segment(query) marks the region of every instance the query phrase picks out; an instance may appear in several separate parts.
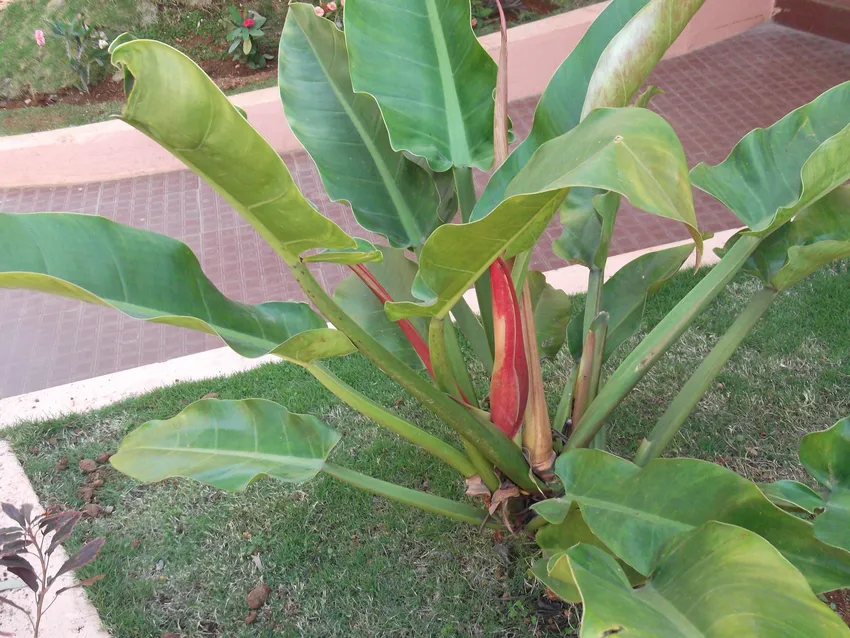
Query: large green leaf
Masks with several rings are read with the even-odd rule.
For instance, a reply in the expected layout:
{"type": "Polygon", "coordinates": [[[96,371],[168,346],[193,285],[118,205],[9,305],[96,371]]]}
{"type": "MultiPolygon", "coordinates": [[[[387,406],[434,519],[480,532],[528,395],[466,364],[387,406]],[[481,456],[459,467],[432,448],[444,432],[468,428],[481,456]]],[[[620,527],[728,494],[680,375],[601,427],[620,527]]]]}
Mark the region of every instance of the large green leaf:
{"type": "Polygon", "coordinates": [[[393,148],[406,150],[425,158],[434,170],[445,171],[453,165],[489,169],[493,161],[493,138],[494,94],[497,70],[496,64],[476,38],[470,26],[471,12],[468,0],[423,0],[412,3],[406,0],[353,0],[345,6],[345,32],[350,58],[351,77],[355,90],[373,95],[381,107],[393,148]]]}
{"type": "MultiPolygon", "coordinates": [[[[341,308],[385,347],[414,369],[423,369],[424,365],[399,326],[387,317],[383,305],[357,275],[352,274],[338,285],[334,292],[334,298],[341,308]]],[[[409,300],[413,298],[410,291],[417,269],[416,264],[407,258],[404,250],[378,246],[383,256],[381,262],[371,263],[366,266],[371,273],[387,291],[394,300],[409,300]]],[[[426,329],[422,320],[413,320],[414,326],[424,335],[426,329]]]]}
{"type": "Polygon", "coordinates": [[[825,507],[824,499],[816,492],[809,487],[799,482],[791,480],[781,480],[759,486],[762,492],[774,503],[783,509],[811,514],[825,507]]]}
{"type": "Polygon", "coordinates": [[[585,103],[594,107],[625,107],[704,0],[612,0],[588,29],[579,43],[554,74],[537,105],[532,128],[526,140],[516,148],[491,178],[474,211],[472,219],[479,219],[494,209],[504,198],[508,185],[542,144],[568,132],[579,123],[585,103]]]}
{"type": "Polygon", "coordinates": [[[438,217],[439,198],[435,184],[429,173],[392,148],[378,105],[370,94],[354,93],[351,83],[345,37],[332,21],[316,15],[312,4],[292,3],[289,9],[280,44],[279,86],[285,114],[292,131],[314,160],[330,199],[349,202],[357,220],[364,228],[387,237],[391,244],[398,247],[421,246],[434,229],[443,222],[438,217]]]}
{"type": "Polygon", "coordinates": [[[826,498],[825,510],[815,518],[813,526],[815,536],[826,543],[850,550],[850,418],[844,418],[827,430],[808,434],[801,441],[799,452],[800,459],[807,471],[821,484],[828,488],[829,492],[826,498]]]}
{"type": "Polygon", "coordinates": [[[171,419],[147,422],[126,436],[110,461],[114,468],[141,482],[155,482],[171,477],[186,477],[226,490],[234,491],[243,490],[264,474],[286,482],[300,483],[310,480],[322,469],[329,454],[341,436],[314,416],[291,413],[279,404],[264,399],[250,399],[237,401],[208,399],[193,403],[171,419]]]}
{"type": "Polygon", "coordinates": [[[114,308],[136,318],[188,328],[220,336],[230,347],[243,356],[256,357],[272,352],[286,358],[317,358],[350,354],[355,348],[343,333],[326,328],[326,322],[305,303],[273,302],[252,306],[227,299],[205,276],[196,257],[186,245],[163,235],[124,226],[97,216],[60,213],[0,214],[0,287],[36,290],[114,308]]]}
{"type": "Polygon", "coordinates": [[[581,638],[595,638],[603,636],[717,638],[745,637],[784,638],[850,636],[850,631],[840,618],[815,596],[803,576],[764,539],[741,528],[716,522],[710,522],[672,542],[660,557],[647,584],[633,590],[621,568],[608,553],[590,545],[578,545],[567,552],[570,567],[578,584],[584,604],[581,638]]]}
{"type": "MultiPolygon", "coordinates": [[[[614,274],[603,286],[603,297],[600,310],[609,312],[609,320],[603,358],[607,359],[621,344],[639,331],[647,298],[658,290],[672,277],[676,274],[693,250],[693,245],[687,244],[657,251],[643,255],[630,262],[614,274]]],[[[584,338],[583,329],[583,317],[579,314],[570,322],[568,333],[570,352],[576,360],[581,358],[584,338]]]]}
{"type": "MultiPolygon", "coordinates": [[[[594,535],[585,522],[578,508],[574,503],[562,523],[545,525],[536,535],[536,541],[543,551],[544,558],[536,562],[531,572],[564,601],[577,603],[582,601],[571,571],[566,553],[570,548],[580,543],[589,544],[611,554],[610,550],[594,535]]],[[[620,563],[633,586],[643,582],[645,578],[627,565],[620,563]]]]}
{"type": "Polygon", "coordinates": [[[532,302],[538,347],[541,357],[553,359],[557,356],[566,339],[566,331],[571,315],[571,302],[569,296],[562,291],[556,289],[546,282],[545,275],[539,271],[529,270],[527,276],[532,302]]]}
{"type": "Polygon", "coordinates": [[[660,116],[644,109],[598,109],[572,131],[543,145],[511,184],[508,198],[486,217],[471,223],[441,226],[429,238],[420,255],[420,269],[413,292],[425,304],[399,303],[388,305],[388,312],[395,318],[420,315],[444,317],[454,304],[500,254],[510,257],[532,247],[572,186],[591,186],[621,193],[640,209],[686,223],[701,246],[682,147],[671,127],[660,116]]]}
{"type": "Polygon", "coordinates": [[[550,505],[550,511],[558,503],[567,511],[573,501],[577,502],[590,529],[613,553],[644,575],[651,574],[654,559],[672,537],[712,520],[739,526],[757,533],[770,542],[805,575],[814,590],[818,593],[850,585],[850,553],[823,543],[814,537],[809,523],[781,510],[770,502],[754,484],[726,468],[710,463],[692,459],[655,459],[642,468],[600,450],[575,449],[559,456],[555,470],[565,486],[565,496],[550,505]]]}
{"type": "Polygon", "coordinates": [[[691,171],[692,184],[717,198],[754,232],[770,230],[788,221],[793,215],[849,179],[850,173],[850,81],[829,90],[810,103],[792,112],[767,129],[755,129],[739,141],[725,161],[715,167],[701,163],[691,171]]]}
{"type": "Polygon", "coordinates": [[[312,206],[299,191],[279,155],[248,123],[211,79],[189,58],[165,44],[148,40],[131,40],[112,49],[112,63],[124,67],[131,89],[121,118],[150,137],[200,175],[227,200],[288,263],[297,263],[299,254],[312,248],[354,248],[354,240],[312,206]]]}
{"type": "MultiPolygon", "coordinates": [[[[796,215],[793,220],[779,228],[763,240],[745,263],[743,269],[759,278],[766,284],[780,291],[785,290],[832,261],[850,256],[850,187],[844,186],[837,188],[796,215]]],[[[727,242],[720,254],[724,254],[743,235],[739,232],[727,242]]]]}

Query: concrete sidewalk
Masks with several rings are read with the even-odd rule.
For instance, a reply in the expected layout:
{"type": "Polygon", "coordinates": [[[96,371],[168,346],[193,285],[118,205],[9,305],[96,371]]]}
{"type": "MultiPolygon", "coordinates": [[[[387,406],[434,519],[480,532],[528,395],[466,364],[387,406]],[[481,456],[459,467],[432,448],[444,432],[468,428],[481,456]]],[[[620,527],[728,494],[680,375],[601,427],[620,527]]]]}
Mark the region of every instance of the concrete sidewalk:
{"type": "MultiPolygon", "coordinates": [[[[690,164],[721,161],[739,138],[753,128],[767,125],[850,76],[850,46],[769,24],[696,52],[660,63],[650,81],[667,91],[653,100],[652,107],[667,118],[682,139],[690,164]]],[[[71,211],[95,214],[181,239],[196,252],[208,276],[226,294],[245,303],[304,298],[275,254],[222,199],[190,172],[182,171],[132,179],[55,188],[0,189],[0,211],[9,212],[71,211]]],[[[0,397],[7,397],[203,351],[222,345],[216,338],[166,326],[135,321],[113,311],[25,291],[0,291],[0,397]]],[[[612,252],[617,254],[686,238],[684,228],[625,206],[618,219],[612,252]]],[[[361,236],[347,207],[328,201],[311,160],[303,151],[283,157],[303,191],[326,215],[361,236]]],[[[739,226],[738,220],[711,198],[697,194],[697,211],[702,230],[716,231],[739,226]]],[[[550,243],[561,232],[555,221],[534,256],[533,267],[546,272],[565,265],[551,253],[550,243]]],[[[520,140],[530,128],[536,98],[512,103],[511,113],[520,140]]],[[[314,270],[330,291],[347,274],[341,266],[323,265],[314,270]]]]}

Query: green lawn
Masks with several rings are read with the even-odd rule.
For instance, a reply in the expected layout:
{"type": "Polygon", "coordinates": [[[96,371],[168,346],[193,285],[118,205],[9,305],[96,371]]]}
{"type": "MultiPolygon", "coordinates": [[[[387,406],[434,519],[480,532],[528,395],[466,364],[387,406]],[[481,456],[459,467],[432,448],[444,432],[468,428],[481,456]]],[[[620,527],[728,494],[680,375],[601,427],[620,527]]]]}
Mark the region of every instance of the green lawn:
{"type": "MultiPolygon", "coordinates": [[[[227,494],[183,480],[142,486],[108,469],[102,469],[106,483],[99,495],[100,505],[115,507],[113,514],[79,524],[71,549],[95,534],[108,538],[99,562],[83,571],[86,576],[103,571],[107,576],[90,589],[92,599],[115,638],[160,636],[170,630],[186,636],[555,636],[577,625],[577,611],[550,603],[524,572],[535,554],[533,542],[523,537],[502,539],[376,498],[322,477],[307,485],[289,486],[263,479],[243,494],[227,494]],[[246,627],[246,593],[259,582],[260,568],[273,593],[255,624],[246,627]]],[[[782,296],[737,353],[675,441],[676,452],[721,462],[756,480],[805,477],[796,464],[796,446],[803,433],[827,427],[850,412],[850,331],[846,328],[850,300],[850,262],[842,262],[815,275],[782,296]]],[[[296,366],[279,363],[223,379],[177,385],[91,413],[20,425],[6,433],[44,504],[82,506],[76,494],[84,482],[77,461],[114,449],[122,436],[147,419],[168,417],[210,391],[224,398],[261,396],[319,416],[344,435],[331,460],[388,480],[458,499],[463,493],[456,475],[340,404],[296,366]],[[70,468],[59,472],[55,464],[66,455],[70,468]]],[[[630,453],[757,286],[740,276],[613,416],[608,440],[617,453],[630,453]]],[[[335,373],[357,388],[439,434],[446,430],[359,356],[328,362],[335,373]]],[[[684,272],[650,301],[645,327],[655,323],[694,284],[695,276],[684,272]]],[[[563,355],[543,370],[553,396],[559,391],[570,366],[563,355]]]]}

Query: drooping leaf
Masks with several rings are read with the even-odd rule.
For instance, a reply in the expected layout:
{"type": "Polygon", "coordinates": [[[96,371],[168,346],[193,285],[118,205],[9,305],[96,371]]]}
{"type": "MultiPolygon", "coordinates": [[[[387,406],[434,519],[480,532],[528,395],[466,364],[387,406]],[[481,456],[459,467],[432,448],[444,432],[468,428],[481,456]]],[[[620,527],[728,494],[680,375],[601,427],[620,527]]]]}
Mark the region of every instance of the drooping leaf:
{"type": "Polygon", "coordinates": [[[356,248],[346,249],[327,249],[316,254],[303,257],[303,261],[307,263],[335,263],[345,265],[351,265],[369,262],[380,262],[383,258],[381,252],[370,242],[364,239],[358,238],[354,238],[357,244],[356,248]]]}
{"type": "Polygon", "coordinates": [[[528,270],[527,279],[530,288],[538,346],[541,356],[550,359],[555,358],[566,340],[566,331],[571,315],[571,302],[568,295],[562,291],[556,289],[547,283],[544,274],[538,271],[528,270]]]}
{"type": "Polygon", "coordinates": [[[332,200],[349,202],[357,220],[364,228],[384,236],[396,247],[419,247],[442,221],[438,215],[440,200],[435,184],[428,173],[391,146],[381,112],[374,98],[366,93],[353,93],[345,37],[332,21],[316,15],[311,4],[293,3],[289,10],[280,43],[279,85],[286,118],[294,134],[315,161],[326,190],[332,200]]]}
{"type": "Polygon", "coordinates": [[[131,40],[123,43],[112,51],[112,63],[125,69],[125,76],[133,77],[122,119],[150,137],[186,164],[221,194],[288,263],[296,263],[300,254],[312,248],[346,248],[355,246],[354,240],[312,206],[299,191],[280,156],[248,123],[209,77],[189,58],[165,44],[149,40],[131,40]]]}
{"type": "Polygon", "coordinates": [[[583,598],[582,638],[609,636],[678,636],[716,638],[759,636],[775,638],[796,638],[804,636],[850,636],[850,631],[840,618],[815,596],[803,576],[764,539],[746,529],[716,522],[709,522],[669,544],[654,567],[652,578],[641,588],[633,589],[621,568],[611,556],[598,548],[583,543],[567,551],[568,560],[583,598]]]}
{"type": "Polygon", "coordinates": [[[817,510],[825,508],[823,497],[807,486],[794,480],[780,480],[771,483],[759,486],[764,495],[775,504],[783,509],[814,514],[817,510]]]}
{"type": "Polygon", "coordinates": [[[9,555],[5,556],[0,556],[0,566],[5,567],[8,572],[16,576],[22,581],[34,592],[38,592],[39,588],[39,579],[30,563],[24,557],[17,555],[9,555]]]}
{"type": "MultiPolygon", "coordinates": [[[[796,215],[794,219],[779,228],[763,240],[745,263],[743,269],[757,277],[766,284],[780,291],[785,290],[832,261],[850,256],[850,187],[844,186],[837,188],[796,215]]],[[[742,233],[736,233],[719,253],[724,254],[740,237],[742,233]]]]}
{"type": "Polygon", "coordinates": [[[68,559],[57,571],[51,578],[51,582],[55,582],[60,576],[68,572],[79,568],[94,561],[105,542],[105,538],[99,537],[84,544],[82,548],[68,559]]]}
{"type": "Polygon", "coordinates": [[[606,262],[610,237],[603,238],[603,230],[607,228],[613,229],[615,217],[619,208],[620,199],[618,194],[587,188],[577,188],[571,190],[567,198],[560,206],[560,219],[563,230],[561,236],[552,243],[554,253],[569,263],[583,265],[589,267],[606,262]],[[612,216],[606,224],[603,215],[612,216]]]}
{"type": "Polygon", "coordinates": [[[324,320],[305,303],[271,302],[253,306],[233,301],[224,296],[204,275],[196,257],[185,244],[162,235],[121,225],[104,218],[88,215],[56,213],[0,214],[0,287],[36,290],[114,308],[136,318],[192,329],[220,336],[230,347],[243,356],[256,357],[272,352],[284,357],[290,355],[290,339],[302,332],[305,336],[297,344],[303,350],[307,338],[314,339],[325,353],[320,356],[341,356],[354,351],[344,334],[328,329],[324,320]]]}
{"type": "Polygon", "coordinates": [[[755,129],[739,141],[725,161],[715,167],[701,163],[690,172],[693,184],[719,200],[753,231],[759,232],[774,229],[786,222],[795,214],[850,178],[850,108],[850,82],[846,82],[827,91],[810,103],[797,109],[766,129],[755,129]]]}
{"type": "Polygon", "coordinates": [[[815,518],[813,525],[815,536],[824,542],[850,551],[850,417],[839,421],[829,429],[808,434],[801,441],[799,451],[800,460],[810,475],[829,490],[825,504],[825,510],[815,518]]]}
{"type": "Polygon", "coordinates": [[[823,543],[813,536],[811,524],[774,506],[754,484],[732,471],[712,463],[691,459],[655,459],[642,468],[600,450],[575,449],[559,456],[555,469],[565,488],[564,502],[577,501],[588,527],[617,556],[644,575],[651,574],[655,556],[671,538],[713,520],[739,526],[754,532],[766,539],[806,576],[812,588],[818,593],[848,586],[850,582],[850,553],[823,543]]]}
{"type": "Polygon", "coordinates": [[[74,511],[72,512],[67,512],[67,516],[63,517],[61,524],[56,527],[55,532],[45,553],[49,556],[63,543],[69,538],[82,515],[81,512],[74,511]]]}
{"type": "MultiPolygon", "coordinates": [[[[352,274],[338,285],[334,292],[334,299],[353,319],[373,336],[385,347],[414,369],[423,369],[423,363],[398,325],[388,318],[383,305],[357,275],[352,274]]],[[[417,271],[417,265],[407,258],[404,250],[385,247],[378,247],[382,255],[382,261],[368,264],[367,268],[394,300],[412,300],[411,287],[417,271]]],[[[422,320],[413,320],[414,326],[421,334],[425,334],[425,326],[422,320]]]]}
{"type": "Polygon", "coordinates": [[[206,399],[191,404],[172,419],[149,421],[125,437],[110,462],[116,469],[142,482],[152,482],[171,477],[187,477],[225,490],[242,491],[264,474],[285,482],[299,483],[312,479],[321,469],[341,436],[314,416],[291,413],[278,403],[260,399],[229,401],[206,399]]]}
{"type": "Polygon", "coordinates": [[[426,159],[434,170],[445,171],[453,165],[489,169],[493,160],[493,121],[497,65],[476,38],[470,26],[471,12],[468,0],[424,0],[414,3],[398,0],[358,0],[345,7],[345,32],[349,50],[351,74],[354,90],[373,95],[381,107],[393,148],[407,150],[426,159]]]}
{"type": "Polygon", "coordinates": [[[10,503],[3,502],[0,506],[5,514],[11,519],[17,523],[22,527],[26,527],[26,521],[23,515],[19,509],[10,503]]]}
{"type": "MultiPolygon", "coordinates": [[[[610,554],[610,550],[594,535],[585,522],[578,507],[573,504],[563,522],[544,526],[536,535],[536,541],[543,551],[546,561],[545,570],[532,571],[545,585],[557,593],[562,600],[575,603],[582,601],[565,555],[566,551],[580,543],[592,545],[610,554]]],[[[624,568],[631,583],[637,585],[644,581],[644,577],[623,563],[624,568]]]]}
{"type": "MultiPolygon", "coordinates": [[[[691,243],[657,251],[643,255],[630,262],[614,274],[603,286],[603,298],[600,310],[610,313],[603,357],[605,361],[620,345],[639,331],[647,298],[656,292],[672,277],[676,274],[693,250],[691,243]]],[[[583,331],[583,317],[579,314],[570,322],[568,333],[570,352],[576,360],[581,358],[584,338],[583,331]]]]}
{"type": "Polygon", "coordinates": [[[658,115],[643,109],[598,109],[572,131],[543,145],[511,184],[508,198],[490,214],[476,222],[441,226],[428,239],[420,255],[420,270],[412,292],[425,304],[401,303],[389,304],[387,310],[391,317],[422,316],[444,317],[458,299],[501,253],[508,258],[532,247],[572,186],[591,186],[617,192],[629,198],[633,204],[649,212],[684,222],[700,242],[682,147],[671,127],[658,115]]]}
{"type": "Polygon", "coordinates": [[[588,29],[577,46],[554,74],[537,105],[531,130],[527,138],[513,152],[491,178],[474,211],[472,219],[479,219],[494,209],[504,198],[507,187],[542,144],[568,132],[579,123],[586,97],[594,107],[626,107],[634,94],[704,0],[655,0],[656,7],[648,7],[650,0],[612,0],[588,29]],[[622,88],[617,93],[604,90],[615,85],[622,88]],[[589,92],[592,78],[594,88],[589,92]]]}

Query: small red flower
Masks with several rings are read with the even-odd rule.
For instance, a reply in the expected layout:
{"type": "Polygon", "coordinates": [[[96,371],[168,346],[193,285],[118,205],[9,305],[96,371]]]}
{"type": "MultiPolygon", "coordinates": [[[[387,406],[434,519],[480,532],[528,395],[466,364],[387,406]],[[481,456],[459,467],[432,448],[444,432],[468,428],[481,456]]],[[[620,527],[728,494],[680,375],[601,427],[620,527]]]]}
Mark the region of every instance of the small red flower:
{"type": "Polygon", "coordinates": [[[249,28],[254,26],[255,24],[255,20],[251,18],[246,18],[243,22],[243,27],[249,28]]]}

